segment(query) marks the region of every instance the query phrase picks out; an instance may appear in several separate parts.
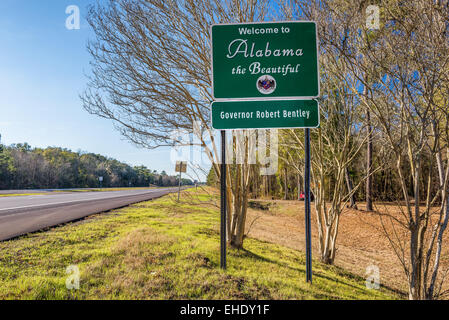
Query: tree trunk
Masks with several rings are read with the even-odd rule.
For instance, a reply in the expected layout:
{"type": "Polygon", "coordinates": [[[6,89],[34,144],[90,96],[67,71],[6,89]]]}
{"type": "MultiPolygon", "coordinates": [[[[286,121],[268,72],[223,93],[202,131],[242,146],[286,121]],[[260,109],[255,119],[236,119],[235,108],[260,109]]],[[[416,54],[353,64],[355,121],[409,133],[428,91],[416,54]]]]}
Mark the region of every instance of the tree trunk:
{"type": "Polygon", "coordinates": [[[345,171],[345,178],[348,191],[348,192],[350,195],[350,207],[353,208],[357,210],[358,209],[357,206],[355,196],[355,194],[353,194],[353,187],[352,180],[349,174],[349,170],[346,166],[345,171]]]}
{"type": "Polygon", "coordinates": [[[298,173],[297,180],[297,200],[301,199],[300,198],[300,191],[301,185],[300,180],[300,176],[298,173]]]}
{"type": "Polygon", "coordinates": [[[236,235],[235,240],[232,244],[232,246],[239,249],[243,248],[243,244],[245,232],[246,219],[247,213],[247,205],[246,205],[248,201],[247,196],[248,192],[246,192],[242,189],[243,194],[241,203],[239,220],[236,235]]]}
{"type": "Polygon", "coordinates": [[[287,169],[285,166],[284,171],[284,189],[285,187],[284,194],[284,200],[287,200],[288,198],[288,182],[287,169]]]}
{"type": "Polygon", "coordinates": [[[422,230],[423,229],[414,224],[411,234],[410,251],[411,249],[411,272],[409,288],[409,300],[421,300],[422,263],[422,240],[420,236],[422,234],[422,230]]]}
{"type": "MultiPolygon", "coordinates": [[[[372,199],[372,155],[373,147],[372,134],[372,130],[370,112],[371,111],[367,110],[366,115],[368,133],[367,148],[367,164],[366,162],[367,168],[366,191],[366,209],[367,211],[371,211],[373,210],[372,199]]],[[[366,93],[366,88],[365,91],[366,93]]]]}
{"type": "MultiPolygon", "coordinates": [[[[426,293],[426,299],[434,299],[435,286],[436,280],[438,273],[443,241],[443,236],[448,224],[449,220],[449,199],[447,196],[446,191],[444,187],[445,179],[444,175],[445,169],[443,164],[441,152],[440,148],[439,139],[436,139],[436,159],[438,171],[439,180],[439,184],[441,189],[441,209],[444,213],[437,239],[437,245],[436,249],[433,269],[430,283],[426,293]]],[[[438,137],[437,132],[436,123],[434,120],[432,123],[432,132],[435,137],[438,137]]]]}
{"type": "Polygon", "coordinates": [[[265,176],[261,176],[261,182],[263,190],[261,190],[261,197],[266,197],[266,180],[265,176]]]}

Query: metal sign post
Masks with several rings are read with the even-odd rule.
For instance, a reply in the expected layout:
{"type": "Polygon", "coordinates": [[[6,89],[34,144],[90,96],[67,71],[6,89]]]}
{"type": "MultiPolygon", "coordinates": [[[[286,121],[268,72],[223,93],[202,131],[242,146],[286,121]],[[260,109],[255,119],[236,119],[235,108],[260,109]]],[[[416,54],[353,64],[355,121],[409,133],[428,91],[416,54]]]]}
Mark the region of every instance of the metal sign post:
{"type": "Polygon", "coordinates": [[[181,185],[181,181],[182,173],[180,170],[179,175],[179,179],[178,194],[178,202],[180,201],[180,197],[181,185]]]}
{"type": "Polygon", "coordinates": [[[312,283],[312,257],[311,236],[310,197],[310,130],[308,127],[305,131],[305,173],[304,177],[305,199],[305,227],[306,249],[306,281],[312,283]]]}
{"type": "Polygon", "coordinates": [[[175,167],[175,172],[179,172],[179,179],[178,196],[178,202],[180,201],[180,197],[181,185],[182,172],[184,172],[185,173],[187,169],[187,162],[183,161],[177,161],[175,167]]]}
{"type": "Polygon", "coordinates": [[[226,148],[226,131],[221,129],[221,147],[222,151],[221,158],[222,159],[221,166],[220,174],[221,190],[221,211],[220,232],[220,266],[222,269],[226,269],[226,148]]]}

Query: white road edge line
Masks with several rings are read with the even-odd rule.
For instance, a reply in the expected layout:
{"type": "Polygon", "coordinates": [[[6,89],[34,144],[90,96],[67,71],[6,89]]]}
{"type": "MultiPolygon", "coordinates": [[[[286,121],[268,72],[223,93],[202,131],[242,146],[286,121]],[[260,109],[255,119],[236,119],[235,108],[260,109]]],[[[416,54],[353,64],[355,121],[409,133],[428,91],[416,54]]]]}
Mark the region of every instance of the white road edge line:
{"type": "MultiPolygon", "coordinates": [[[[98,198],[95,198],[81,199],[69,201],[62,202],[58,202],[41,204],[24,206],[18,207],[6,208],[0,209],[0,211],[14,210],[19,209],[27,208],[44,206],[49,205],[53,205],[69,203],[84,201],[95,200],[104,200],[114,198],[118,198],[116,197],[108,197],[100,198],[102,197],[98,198]]],[[[147,192],[144,192],[140,193],[131,195],[129,196],[140,195],[145,193],[147,192]]],[[[157,191],[161,191],[159,190],[152,190],[148,192],[150,192],[157,191]]],[[[124,195],[122,196],[126,196],[128,195],[124,195]]]]}

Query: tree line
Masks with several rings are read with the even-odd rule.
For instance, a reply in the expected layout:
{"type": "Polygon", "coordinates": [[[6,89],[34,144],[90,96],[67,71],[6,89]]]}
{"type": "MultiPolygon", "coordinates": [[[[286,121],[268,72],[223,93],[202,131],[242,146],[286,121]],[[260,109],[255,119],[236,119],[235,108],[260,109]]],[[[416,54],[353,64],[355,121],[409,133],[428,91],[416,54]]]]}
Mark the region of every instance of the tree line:
{"type": "MultiPolygon", "coordinates": [[[[6,189],[83,188],[110,187],[137,187],[160,186],[178,186],[180,177],[167,175],[165,171],[159,173],[144,166],[132,166],[114,159],[99,154],[80,152],[74,152],[68,149],[56,147],[38,148],[33,148],[27,143],[20,143],[7,146],[0,144],[0,189],[6,189]],[[99,177],[103,177],[103,181],[99,182],[99,177]]],[[[194,183],[189,179],[182,178],[181,185],[191,185],[194,183]]]]}

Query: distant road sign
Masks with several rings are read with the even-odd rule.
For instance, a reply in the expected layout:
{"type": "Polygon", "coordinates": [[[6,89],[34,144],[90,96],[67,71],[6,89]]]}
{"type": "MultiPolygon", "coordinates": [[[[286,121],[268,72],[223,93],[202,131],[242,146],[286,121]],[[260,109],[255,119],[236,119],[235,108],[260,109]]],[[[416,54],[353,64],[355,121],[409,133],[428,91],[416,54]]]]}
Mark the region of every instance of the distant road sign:
{"type": "Polygon", "coordinates": [[[242,129],[265,128],[314,128],[319,126],[319,109],[317,100],[270,100],[268,101],[220,101],[212,103],[212,126],[216,129],[242,129]]]}
{"type": "Polygon", "coordinates": [[[175,168],[175,172],[179,172],[186,173],[187,167],[187,162],[183,161],[177,161],[176,164],[175,168]]]}
{"type": "Polygon", "coordinates": [[[101,183],[103,180],[103,176],[99,176],[99,178],[98,178],[101,183]]]}
{"type": "Polygon", "coordinates": [[[300,98],[316,98],[319,94],[318,57],[316,23],[308,21],[289,21],[284,22],[247,23],[237,24],[224,24],[212,25],[211,29],[212,45],[212,58],[213,92],[214,99],[253,99],[300,98]]]}

